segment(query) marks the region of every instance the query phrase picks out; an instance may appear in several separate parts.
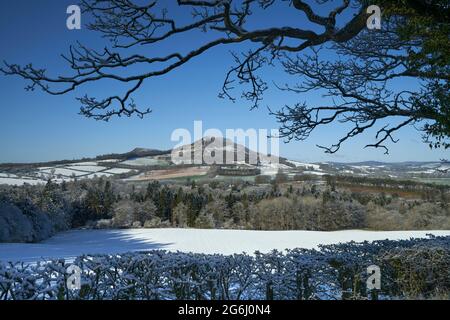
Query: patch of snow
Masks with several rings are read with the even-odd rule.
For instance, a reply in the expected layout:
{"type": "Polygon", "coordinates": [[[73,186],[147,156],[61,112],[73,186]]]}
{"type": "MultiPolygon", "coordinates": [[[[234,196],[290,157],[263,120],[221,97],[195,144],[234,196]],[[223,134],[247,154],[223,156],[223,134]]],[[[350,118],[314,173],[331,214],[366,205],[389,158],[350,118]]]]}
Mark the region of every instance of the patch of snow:
{"type": "Polygon", "coordinates": [[[357,166],[353,165],[349,166],[354,169],[360,170],[361,171],[365,173],[369,173],[369,171],[373,171],[374,169],[373,167],[364,165],[357,166]]]}
{"type": "Polygon", "coordinates": [[[0,177],[5,178],[18,178],[18,176],[14,174],[6,173],[1,173],[0,171],[0,177]]]}
{"type": "Polygon", "coordinates": [[[414,238],[425,238],[428,233],[438,236],[450,236],[450,231],[372,231],[350,230],[330,232],[310,231],[262,231],[228,230],[172,229],[129,229],[127,230],[75,230],[61,233],[45,241],[35,244],[0,244],[0,261],[14,261],[35,262],[43,258],[62,258],[70,261],[81,254],[110,254],[161,249],[174,252],[178,251],[211,254],[231,254],[245,252],[252,255],[256,250],[265,253],[275,249],[280,250],[298,248],[316,249],[321,244],[326,245],[353,241],[357,242],[381,240],[387,239],[396,240],[414,238]]]}
{"type": "Polygon", "coordinates": [[[288,166],[283,164],[277,163],[269,163],[265,164],[258,168],[261,170],[261,174],[264,175],[276,175],[279,171],[280,170],[288,170],[292,168],[288,166]]]}
{"type": "Polygon", "coordinates": [[[410,171],[407,173],[414,174],[431,174],[436,173],[436,170],[434,169],[427,169],[429,170],[421,171],[410,171]]]}
{"type": "Polygon", "coordinates": [[[98,161],[99,164],[104,163],[115,163],[120,161],[117,159],[106,159],[104,160],[98,161]]]}
{"type": "Polygon", "coordinates": [[[52,176],[56,176],[61,175],[69,177],[73,175],[78,176],[86,175],[86,173],[84,172],[62,168],[52,168],[50,169],[46,169],[40,170],[40,174],[41,173],[47,174],[50,178],[52,176]]]}
{"type": "Polygon", "coordinates": [[[287,162],[292,164],[296,166],[294,167],[303,167],[307,168],[311,167],[315,170],[320,171],[320,165],[308,163],[304,163],[296,161],[288,160],[287,161],[287,162]]]}
{"type": "Polygon", "coordinates": [[[161,162],[161,160],[159,160],[152,158],[146,157],[142,157],[144,158],[138,158],[131,160],[123,161],[122,164],[134,166],[146,166],[159,165],[161,162]]]}
{"type": "Polygon", "coordinates": [[[28,179],[16,178],[10,178],[0,177],[0,185],[4,184],[6,185],[21,186],[25,184],[35,185],[40,184],[44,184],[47,182],[43,180],[28,179]]]}
{"type": "Polygon", "coordinates": [[[98,164],[95,162],[77,162],[79,163],[74,163],[70,165],[72,166],[95,166],[98,164]]]}
{"type": "Polygon", "coordinates": [[[328,174],[324,172],[312,171],[304,171],[305,174],[309,174],[321,176],[328,174]]]}
{"type": "Polygon", "coordinates": [[[94,165],[77,165],[73,166],[68,166],[65,168],[70,169],[83,171],[92,172],[96,172],[101,171],[106,169],[108,168],[100,166],[94,165]]]}
{"type": "Polygon", "coordinates": [[[96,173],[92,173],[82,177],[85,178],[89,178],[89,179],[97,177],[109,177],[113,175],[113,174],[105,172],[94,172],[96,173]]]}
{"type": "Polygon", "coordinates": [[[428,163],[430,164],[426,164],[420,165],[420,167],[425,168],[434,168],[439,166],[441,164],[439,163],[428,163]]]}
{"type": "Polygon", "coordinates": [[[128,172],[132,171],[131,169],[117,168],[113,168],[111,169],[110,169],[106,171],[104,171],[105,173],[118,174],[128,173],[128,172]]]}

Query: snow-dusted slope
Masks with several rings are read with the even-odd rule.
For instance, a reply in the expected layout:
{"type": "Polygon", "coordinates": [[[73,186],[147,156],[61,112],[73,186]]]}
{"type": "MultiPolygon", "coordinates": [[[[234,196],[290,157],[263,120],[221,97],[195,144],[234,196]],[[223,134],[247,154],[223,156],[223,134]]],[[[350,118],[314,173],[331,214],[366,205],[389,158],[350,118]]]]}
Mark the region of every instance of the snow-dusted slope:
{"type": "Polygon", "coordinates": [[[4,184],[7,185],[17,186],[21,186],[25,184],[34,185],[40,184],[44,184],[47,183],[43,180],[32,179],[12,178],[0,177],[0,185],[4,184]]]}
{"type": "Polygon", "coordinates": [[[229,254],[245,252],[252,254],[256,251],[268,252],[274,249],[282,250],[299,247],[304,248],[316,248],[320,244],[330,244],[353,241],[360,242],[387,239],[395,240],[424,237],[428,234],[441,235],[450,235],[450,231],[400,231],[384,232],[353,230],[330,232],[300,231],[259,231],[223,230],[172,229],[132,229],[128,230],[81,230],[65,232],[39,244],[0,244],[0,261],[17,261],[34,262],[42,258],[58,258],[71,259],[82,254],[111,253],[121,253],[131,251],[141,251],[158,249],[200,253],[214,253],[229,254]]]}
{"type": "Polygon", "coordinates": [[[317,164],[307,163],[306,163],[290,160],[285,161],[293,165],[298,168],[313,168],[315,170],[321,170],[320,167],[321,166],[317,164]]]}
{"type": "MultiPolygon", "coordinates": [[[[202,160],[207,164],[211,164],[215,163],[220,164],[241,164],[245,163],[255,165],[259,164],[263,166],[267,166],[280,163],[280,158],[274,155],[271,156],[263,153],[254,151],[248,146],[239,144],[229,139],[218,137],[206,136],[190,144],[175,148],[172,151],[172,161],[176,164],[186,164],[193,163],[194,159],[201,162],[202,160]]],[[[253,148],[257,148],[257,146],[252,146],[253,148]]]]}

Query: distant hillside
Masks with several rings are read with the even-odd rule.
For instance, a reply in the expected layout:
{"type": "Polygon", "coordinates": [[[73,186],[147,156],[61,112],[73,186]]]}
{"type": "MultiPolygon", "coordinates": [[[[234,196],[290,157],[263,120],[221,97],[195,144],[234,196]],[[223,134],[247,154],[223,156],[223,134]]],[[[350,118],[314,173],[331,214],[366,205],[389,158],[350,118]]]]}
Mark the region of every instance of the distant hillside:
{"type": "Polygon", "coordinates": [[[167,155],[171,153],[171,150],[162,150],[152,149],[140,148],[136,148],[131,151],[124,153],[118,153],[120,154],[115,153],[102,155],[95,157],[95,160],[117,159],[120,160],[127,160],[135,158],[144,157],[156,156],[161,155],[167,155]]]}
{"type": "MultiPolygon", "coordinates": [[[[185,145],[172,150],[172,154],[174,154],[176,159],[174,164],[186,164],[193,163],[196,155],[204,155],[221,158],[223,162],[217,164],[225,164],[232,159],[233,164],[242,164],[263,165],[273,163],[279,163],[286,162],[286,159],[261,153],[251,150],[245,146],[238,144],[231,140],[220,137],[204,137],[189,145],[185,145]],[[223,157],[218,157],[220,153],[223,157]],[[189,155],[185,153],[189,151],[189,155]]],[[[205,164],[205,159],[203,159],[203,164],[205,164]]]]}
{"type": "Polygon", "coordinates": [[[140,148],[136,148],[128,152],[122,153],[114,153],[101,155],[94,157],[86,157],[78,159],[66,160],[57,160],[45,162],[16,163],[0,163],[0,168],[4,169],[15,168],[29,168],[46,167],[64,165],[76,163],[80,162],[95,161],[107,160],[114,159],[122,161],[142,157],[146,157],[162,155],[166,155],[170,154],[171,150],[163,150],[140,148]]]}

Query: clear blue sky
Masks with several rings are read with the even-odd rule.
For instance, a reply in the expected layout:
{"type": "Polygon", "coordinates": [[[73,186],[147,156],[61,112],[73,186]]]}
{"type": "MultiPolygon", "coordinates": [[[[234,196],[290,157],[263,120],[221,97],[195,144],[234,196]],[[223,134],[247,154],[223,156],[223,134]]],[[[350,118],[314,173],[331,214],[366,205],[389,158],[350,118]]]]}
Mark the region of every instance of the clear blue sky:
{"type": "MultiPolygon", "coordinates": [[[[277,128],[277,123],[264,107],[250,112],[244,100],[235,103],[217,98],[226,72],[232,63],[228,47],[222,47],[214,50],[169,75],[146,82],[134,99],[139,105],[152,107],[153,114],[143,119],[133,118],[118,118],[106,123],[78,116],[79,104],[74,98],[88,93],[100,98],[114,90],[122,92],[125,87],[112,83],[99,83],[92,87],[84,87],[66,96],[49,96],[39,91],[29,92],[24,91],[25,82],[21,78],[0,76],[0,162],[26,162],[76,158],[114,152],[124,152],[136,147],[168,149],[174,145],[170,140],[171,132],[178,127],[193,130],[193,120],[202,120],[205,128],[218,128],[224,131],[228,128],[277,128]]],[[[99,50],[108,43],[89,30],[71,31],[66,29],[66,7],[71,4],[76,4],[77,0],[0,1],[0,59],[15,63],[29,63],[48,68],[48,72],[54,74],[67,68],[59,54],[66,53],[69,46],[78,40],[99,50]]],[[[328,155],[314,145],[319,144],[331,145],[346,129],[338,124],[317,130],[306,142],[293,142],[281,145],[281,154],[293,159],[308,161],[359,161],[368,160],[391,161],[420,161],[437,160],[449,156],[449,152],[431,150],[421,142],[421,135],[413,128],[405,129],[397,135],[400,141],[392,150],[389,156],[384,155],[382,150],[363,149],[364,145],[373,141],[373,132],[346,143],[336,155],[328,155]]],[[[289,95],[274,89],[269,91],[263,104],[275,109],[285,105],[305,100],[313,102],[322,100],[318,93],[302,96],[289,95]]],[[[286,23],[304,24],[304,18],[280,11],[277,15],[281,24],[286,23]]],[[[179,46],[181,51],[200,39],[197,33],[171,44],[179,46]]],[[[285,82],[285,74],[273,68],[271,78],[281,83],[285,82]]]]}

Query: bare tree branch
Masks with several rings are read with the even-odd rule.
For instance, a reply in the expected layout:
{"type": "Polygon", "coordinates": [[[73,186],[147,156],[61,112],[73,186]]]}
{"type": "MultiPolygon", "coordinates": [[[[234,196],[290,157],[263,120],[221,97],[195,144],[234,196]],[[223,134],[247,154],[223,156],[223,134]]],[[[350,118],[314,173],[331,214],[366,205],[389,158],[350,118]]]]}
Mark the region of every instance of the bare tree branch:
{"type": "MultiPolygon", "coordinates": [[[[31,64],[22,66],[5,62],[0,69],[5,75],[18,75],[31,83],[25,89],[32,90],[38,88],[52,95],[62,95],[80,88],[85,84],[110,79],[130,85],[123,96],[113,95],[109,97],[98,99],[85,95],[77,100],[81,103],[81,114],[99,120],[108,120],[113,116],[131,116],[135,114],[141,117],[150,113],[150,109],[140,110],[132,100],[132,94],[142,87],[146,79],[159,77],[169,73],[208,51],[219,46],[248,42],[256,45],[257,49],[233,55],[236,65],[232,67],[226,76],[220,96],[236,100],[230,92],[235,79],[241,85],[249,85],[248,89],[243,91],[242,97],[250,101],[253,109],[258,106],[267,87],[266,83],[257,72],[280,57],[280,52],[301,51],[311,46],[332,41],[343,41],[359,33],[365,26],[366,13],[363,7],[359,8],[359,13],[340,29],[336,24],[336,17],[344,12],[349,6],[349,1],[344,1],[325,17],[317,15],[310,6],[301,1],[293,1],[294,8],[304,12],[310,21],[325,27],[325,31],[320,34],[308,29],[294,28],[290,26],[250,29],[248,20],[259,10],[268,10],[276,2],[272,0],[244,0],[191,1],[177,0],[176,5],[192,14],[192,22],[184,25],[179,24],[175,16],[171,17],[163,1],[151,1],[145,4],[130,0],[81,0],[83,13],[92,15],[92,22],[88,25],[89,29],[100,33],[103,37],[112,41],[112,47],[97,51],[79,43],[69,48],[69,53],[63,57],[73,71],[72,75],[57,76],[53,77],[48,75],[45,69],[36,68],[31,64]],[[186,53],[174,51],[161,56],[146,56],[132,52],[131,49],[146,46],[155,46],[170,40],[178,35],[197,31],[209,32],[216,38],[196,47],[192,48],[186,53]],[[301,42],[296,48],[282,45],[285,40],[301,42]],[[144,72],[131,75],[126,71],[133,66],[144,72]]],[[[283,4],[289,6],[289,1],[283,4]]]]}

